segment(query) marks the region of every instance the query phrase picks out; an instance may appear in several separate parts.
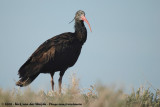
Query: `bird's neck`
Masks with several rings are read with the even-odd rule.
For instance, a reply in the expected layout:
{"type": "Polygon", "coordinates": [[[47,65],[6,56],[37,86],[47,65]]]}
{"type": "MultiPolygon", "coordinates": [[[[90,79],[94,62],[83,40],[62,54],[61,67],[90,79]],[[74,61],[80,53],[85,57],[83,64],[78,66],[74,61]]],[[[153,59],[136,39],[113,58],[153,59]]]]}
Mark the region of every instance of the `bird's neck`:
{"type": "Polygon", "coordinates": [[[83,22],[84,21],[76,21],[75,24],[75,32],[76,36],[78,39],[82,44],[86,41],[87,37],[87,31],[85,26],[83,22]]]}

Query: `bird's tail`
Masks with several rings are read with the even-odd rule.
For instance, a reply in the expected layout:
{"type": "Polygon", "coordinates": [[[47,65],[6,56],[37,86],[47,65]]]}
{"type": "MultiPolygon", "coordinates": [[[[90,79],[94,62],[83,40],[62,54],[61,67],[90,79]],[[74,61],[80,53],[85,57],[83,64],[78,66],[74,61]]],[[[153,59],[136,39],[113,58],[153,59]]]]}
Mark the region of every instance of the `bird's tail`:
{"type": "Polygon", "coordinates": [[[26,77],[21,77],[21,79],[17,82],[16,83],[17,86],[23,87],[29,85],[39,74],[40,73],[33,75],[34,76],[26,77]]]}

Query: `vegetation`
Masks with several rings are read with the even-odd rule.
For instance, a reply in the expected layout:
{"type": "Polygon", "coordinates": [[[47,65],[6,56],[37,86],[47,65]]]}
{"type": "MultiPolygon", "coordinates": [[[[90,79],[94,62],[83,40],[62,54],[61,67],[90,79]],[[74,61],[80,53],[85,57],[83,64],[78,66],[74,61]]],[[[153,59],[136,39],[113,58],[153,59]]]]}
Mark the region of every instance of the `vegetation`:
{"type": "Polygon", "coordinates": [[[63,87],[62,94],[59,94],[57,90],[54,92],[50,91],[46,93],[42,90],[38,92],[35,92],[28,87],[25,91],[22,92],[22,91],[18,89],[14,89],[11,91],[6,91],[2,89],[0,89],[0,101],[1,107],[23,107],[21,106],[28,107],[34,107],[38,106],[45,107],[50,107],[52,106],[61,107],[65,106],[70,107],[160,107],[160,90],[157,89],[154,95],[149,89],[140,88],[136,91],[132,90],[134,91],[129,95],[124,93],[122,89],[116,90],[112,88],[108,88],[108,87],[102,85],[98,85],[90,86],[90,88],[81,90],[79,87],[79,81],[74,74],[72,77],[71,84],[66,88],[63,87]],[[87,90],[89,92],[83,92],[87,90]]]}

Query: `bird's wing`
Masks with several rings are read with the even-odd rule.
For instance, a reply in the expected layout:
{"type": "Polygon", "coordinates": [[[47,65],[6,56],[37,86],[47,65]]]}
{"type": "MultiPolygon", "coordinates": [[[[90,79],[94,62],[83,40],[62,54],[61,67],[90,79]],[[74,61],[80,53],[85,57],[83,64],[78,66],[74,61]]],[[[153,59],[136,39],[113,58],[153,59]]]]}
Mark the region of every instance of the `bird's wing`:
{"type": "Polygon", "coordinates": [[[37,50],[33,53],[29,59],[31,59],[31,62],[38,62],[43,64],[47,62],[52,58],[54,57],[55,51],[55,47],[53,43],[50,42],[52,41],[47,40],[47,41],[43,43],[43,44],[39,46],[37,50]]]}
{"type": "Polygon", "coordinates": [[[51,41],[49,40],[51,39],[48,40],[38,47],[38,48],[30,57],[21,67],[18,72],[18,73],[20,77],[29,76],[35,75],[36,73],[40,73],[40,70],[44,65],[45,64],[52,58],[54,57],[55,53],[55,47],[51,41]]]}
{"type": "MultiPolygon", "coordinates": [[[[41,68],[46,64],[52,59],[53,60],[55,56],[56,51],[57,51],[62,50],[61,46],[62,47],[67,44],[71,41],[72,37],[70,37],[69,37],[68,33],[65,33],[54,37],[50,39],[49,39],[39,46],[38,48],[31,56],[21,67],[18,72],[19,76],[21,77],[28,76],[32,76],[38,73],[40,73],[41,68]],[[69,41],[68,37],[71,39],[69,41]]],[[[63,51],[59,52],[61,53],[63,51]]]]}

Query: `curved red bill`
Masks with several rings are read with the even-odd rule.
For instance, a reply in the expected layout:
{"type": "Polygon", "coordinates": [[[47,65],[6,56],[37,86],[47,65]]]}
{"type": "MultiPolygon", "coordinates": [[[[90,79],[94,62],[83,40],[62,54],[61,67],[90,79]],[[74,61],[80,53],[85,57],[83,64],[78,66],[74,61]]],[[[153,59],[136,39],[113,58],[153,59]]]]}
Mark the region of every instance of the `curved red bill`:
{"type": "Polygon", "coordinates": [[[88,25],[90,29],[91,33],[92,31],[90,25],[88,21],[84,15],[81,16],[81,17],[83,21],[85,21],[88,25]]]}

